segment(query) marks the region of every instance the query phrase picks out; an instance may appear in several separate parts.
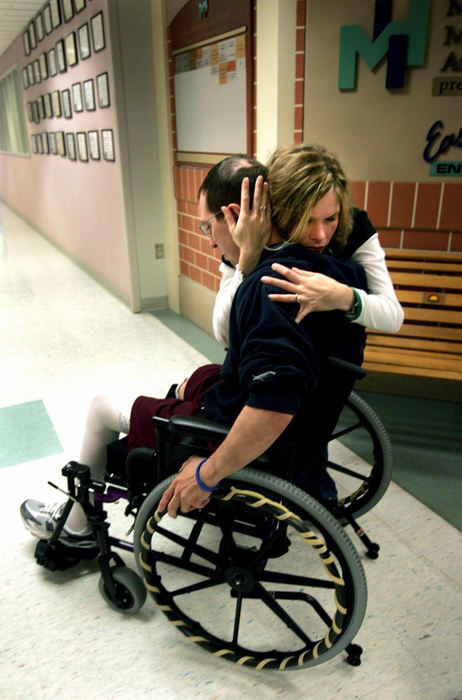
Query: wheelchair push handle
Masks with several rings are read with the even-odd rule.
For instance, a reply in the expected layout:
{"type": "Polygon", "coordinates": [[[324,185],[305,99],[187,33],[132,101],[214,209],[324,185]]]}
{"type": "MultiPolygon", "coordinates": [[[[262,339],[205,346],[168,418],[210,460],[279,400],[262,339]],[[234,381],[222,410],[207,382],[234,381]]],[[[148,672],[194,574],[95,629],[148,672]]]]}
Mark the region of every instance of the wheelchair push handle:
{"type": "Polygon", "coordinates": [[[337,357],[329,356],[327,359],[327,363],[335,366],[341,369],[354,376],[358,379],[363,379],[366,375],[366,370],[360,366],[343,359],[337,357]]]}

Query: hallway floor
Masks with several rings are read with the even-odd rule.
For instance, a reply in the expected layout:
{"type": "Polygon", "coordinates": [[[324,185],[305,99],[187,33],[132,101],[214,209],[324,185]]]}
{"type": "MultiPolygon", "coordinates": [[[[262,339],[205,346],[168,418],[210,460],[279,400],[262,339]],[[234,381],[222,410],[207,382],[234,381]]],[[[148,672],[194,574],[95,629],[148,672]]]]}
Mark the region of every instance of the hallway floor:
{"type": "MultiPolygon", "coordinates": [[[[2,531],[0,568],[2,580],[0,663],[0,696],[6,700],[84,698],[91,700],[199,697],[212,700],[244,698],[415,700],[453,700],[462,697],[461,647],[462,637],[461,534],[447,522],[393,482],[381,503],[361,521],[373,538],[381,543],[381,557],[374,562],[361,555],[369,588],[368,613],[355,641],[364,647],[363,663],[358,669],[345,664],[343,654],[316,668],[289,672],[255,671],[209,656],[172,627],[150,599],[135,616],[123,616],[108,607],[98,592],[98,569],[93,562],[56,574],[36,566],[33,556],[36,541],[23,529],[18,510],[23,499],[33,497],[49,502],[63,500],[47,483],[48,479],[64,485],[59,470],[70,459],[77,459],[88,404],[94,394],[114,393],[128,404],[139,394],[164,395],[171,384],[210,360],[150,313],[134,314],[59,252],[4,205],[0,203],[0,254],[2,391],[0,401],[0,488],[2,492],[2,531]]],[[[110,518],[121,531],[128,529],[122,504],[110,506],[110,518]]],[[[124,553],[126,563],[133,566],[133,556],[124,553]]]]}

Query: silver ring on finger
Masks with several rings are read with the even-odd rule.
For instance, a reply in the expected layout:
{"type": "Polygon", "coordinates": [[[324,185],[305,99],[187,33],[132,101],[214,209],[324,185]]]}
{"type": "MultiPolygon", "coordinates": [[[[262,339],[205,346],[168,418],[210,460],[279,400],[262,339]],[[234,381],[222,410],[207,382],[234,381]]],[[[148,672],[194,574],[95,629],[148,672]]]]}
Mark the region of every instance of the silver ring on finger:
{"type": "Polygon", "coordinates": [[[296,294],[295,297],[295,299],[296,303],[300,304],[301,299],[300,294],[296,294]]]}
{"type": "Polygon", "coordinates": [[[260,211],[263,211],[267,209],[268,208],[264,205],[261,205],[259,208],[260,211]]]}

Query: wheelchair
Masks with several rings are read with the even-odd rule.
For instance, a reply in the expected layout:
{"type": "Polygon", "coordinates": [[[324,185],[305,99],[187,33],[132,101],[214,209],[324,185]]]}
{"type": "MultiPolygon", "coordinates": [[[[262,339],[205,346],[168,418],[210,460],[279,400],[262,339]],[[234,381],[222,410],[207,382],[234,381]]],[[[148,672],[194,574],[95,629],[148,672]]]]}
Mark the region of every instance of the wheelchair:
{"type": "Polygon", "coordinates": [[[125,455],[124,439],[109,446],[106,484],[91,479],[89,467],[71,461],[64,468],[69,498],[52,538],[39,541],[34,555],[38,563],[52,570],[66,570],[82,559],[82,555],[57,540],[75,499],[82,505],[95,532],[96,546],[83,554],[84,558],[97,557],[100,573],[99,592],[111,608],[130,615],[139,611],[149,593],[173,626],[183,633],[188,641],[236,664],[259,669],[284,669],[313,667],[346,650],[349,664],[360,665],[362,648],[353,642],[365,615],[367,602],[366,578],[360,557],[344,527],[351,524],[372,558],[377,558],[379,546],[370,540],[355,520],[373,507],[383,495],[391,478],[392,462],[391,445],[383,424],[369,405],[352,391],[333,433],[329,448],[328,471],[336,481],[339,498],[330,510],[286,479],[291,474],[290,454],[271,450],[253,463],[224,479],[203,509],[179,514],[175,520],[157,510],[158,503],[183,461],[192,453],[206,457],[226,436],[229,429],[199,416],[154,417],[158,451],[140,447],[125,455]],[[135,516],[133,542],[112,537],[104,505],[127,500],[125,514],[135,516]],[[134,552],[138,573],[126,566],[116,550],[134,552]],[[331,447],[343,441],[338,460],[331,447]]]}

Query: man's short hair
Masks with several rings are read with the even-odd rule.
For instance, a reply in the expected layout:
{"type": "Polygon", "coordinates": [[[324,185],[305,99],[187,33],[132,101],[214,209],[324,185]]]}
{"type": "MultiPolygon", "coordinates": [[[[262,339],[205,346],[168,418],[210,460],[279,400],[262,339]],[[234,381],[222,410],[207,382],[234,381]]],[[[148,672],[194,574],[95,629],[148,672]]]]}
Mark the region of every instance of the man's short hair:
{"type": "Polygon", "coordinates": [[[208,210],[213,213],[218,212],[216,219],[222,219],[223,215],[220,210],[222,206],[226,206],[232,203],[241,203],[241,185],[244,177],[249,177],[249,203],[252,207],[255,180],[261,174],[266,181],[268,172],[266,167],[257,161],[245,155],[240,154],[226,158],[218,163],[208,172],[199,189],[198,197],[202,192],[205,196],[208,210]]]}

